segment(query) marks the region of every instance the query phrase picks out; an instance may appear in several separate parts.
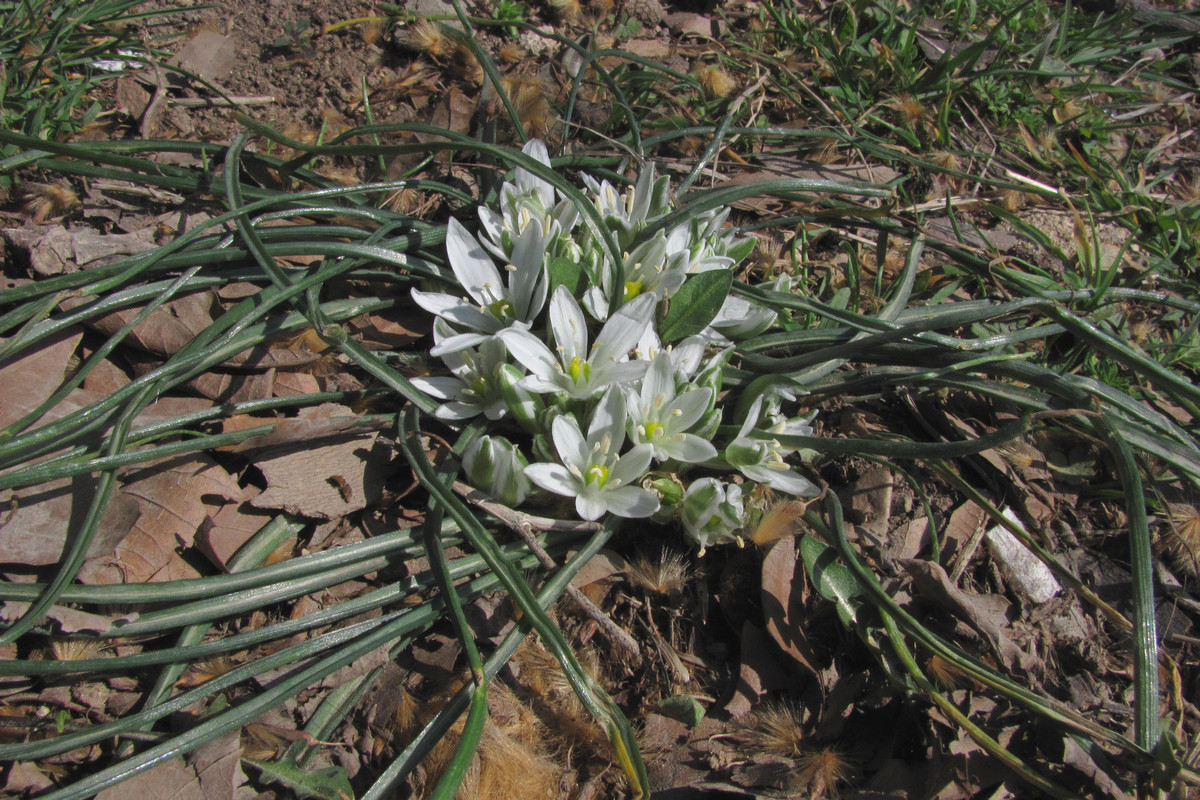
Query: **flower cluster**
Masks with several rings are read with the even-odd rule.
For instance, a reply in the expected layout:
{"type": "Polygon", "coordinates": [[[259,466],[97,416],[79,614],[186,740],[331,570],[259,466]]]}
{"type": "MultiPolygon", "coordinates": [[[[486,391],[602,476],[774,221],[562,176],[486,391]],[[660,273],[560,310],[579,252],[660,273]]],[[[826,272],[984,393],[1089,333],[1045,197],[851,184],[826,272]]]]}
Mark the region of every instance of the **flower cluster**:
{"type": "MultiPolygon", "coordinates": [[[[674,226],[653,225],[672,211],[667,181],[649,166],[623,194],[609,183],[585,177],[586,192],[622,258],[619,264],[571,199],[562,196],[552,184],[521,167],[500,189],[498,209],[480,207],[479,239],[454,219],[447,225],[447,256],[454,279],[466,296],[413,289],[413,300],[434,316],[432,355],[442,358],[450,375],[414,379],[415,386],[442,402],[436,416],[453,425],[483,415],[495,431],[471,441],[462,454],[465,473],[474,486],[513,507],[539,489],[573,499],[579,517],[594,521],[609,513],[628,518],[676,519],[703,550],[708,544],[736,539],[746,522],[747,500],[758,484],[796,496],[816,495],[816,487],[787,464],[788,449],[775,437],[812,434],[806,419],[786,417],[781,406],[795,397],[776,391],[755,397],[734,436],[720,435],[722,376],[736,340],[765,331],[775,320],[774,311],[731,294],[700,333],[664,345],[658,330],[661,311],[692,276],[715,270],[731,270],[753,246],[725,225],[728,209],[697,214],[674,226]],[[565,265],[580,280],[563,280],[551,265],[565,265]],[[577,297],[567,284],[583,287],[577,297]]],[[[532,141],[523,152],[549,168],[549,155],[541,142],[532,141]]]]}

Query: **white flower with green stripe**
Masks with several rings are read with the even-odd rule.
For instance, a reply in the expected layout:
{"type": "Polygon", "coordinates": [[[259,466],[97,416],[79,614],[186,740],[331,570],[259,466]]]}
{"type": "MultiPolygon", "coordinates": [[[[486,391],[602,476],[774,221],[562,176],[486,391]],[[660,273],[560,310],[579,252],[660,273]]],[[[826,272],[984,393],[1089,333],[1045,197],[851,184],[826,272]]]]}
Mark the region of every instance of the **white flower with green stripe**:
{"type": "Polygon", "coordinates": [[[689,431],[708,410],[712,394],[710,388],[691,388],[678,393],[675,381],[675,371],[670,353],[660,350],[652,362],[639,389],[629,391],[628,400],[631,439],[638,444],[650,444],[654,449],[654,458],[660,461],[676,460],[688,464],[700,463],[717,457],[717,450],[710,442],[689,431]]]}
{"type": "Polygon", "coordinates": [[[610,386],[639,379],[648,367],[645,361],[629,360],[628,356],[652,321],[656,300],[653,295],[642,295],[622,307],[606,322],[593,343],[589,343],[587,321],[577,301],[565,287],[559,286],[553,293],[550,303],[550,325],[555,345],[553,350],[526,329],[508,328],[498,334],[516,361],[528,370],[529,375],[521,381],[522,388],[541,393],[563,392],[573,399],[592,399],[610,386]]]}
{"type": "Polygon", "coordinates": [[[647,517],[658,511],[660,504],[658,497],[636,484],[648,470],[654,448],[647,444],[636,445],[624,453],[620,452],[625,442],[626,407],[621,390],[612,387],[601,399],[595,410],[585,439],[575,418],[570,415],[556,416],[551,427],[552,438],[560,463],[539,462],[526,467],[524,472],[535,484],[553,493],[575,498],[576,511],[584,520],[595,521],[608,512],[627,519],[647,517]]]}

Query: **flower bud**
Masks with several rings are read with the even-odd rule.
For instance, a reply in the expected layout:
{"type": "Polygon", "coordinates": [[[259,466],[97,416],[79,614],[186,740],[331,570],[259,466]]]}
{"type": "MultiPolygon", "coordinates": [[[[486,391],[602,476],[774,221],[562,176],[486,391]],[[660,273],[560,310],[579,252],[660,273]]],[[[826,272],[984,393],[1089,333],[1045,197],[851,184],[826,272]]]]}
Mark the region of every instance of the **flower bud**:
{"type": "Polygon", "coordinates": [[[689,486],[682,501],[680,517],[686,533],[700,545],[701,556],[709,543],[736,539],[735,532],[741,528],[744,510],[741,487],[734,484],[728,484],[713,478],[699,478],[689,486]]]}
{"type": "Polygon", "coordinates": [[[652,520],[659,523],[666,523],[673,519],[684,496],[684,488],[678,478],[672,475],[655,472],[647,475],[641,481],[641,487],[654,494],[660,501],[660,510],[651,516],[652,520]]]}
{"type": "Polygon", "coordinates": [[[540,396],[519,386],[519,382],[525,375],[515,364],[503,364],[496,370],[501,392],[507,406],[516,421],[529,433],[538,433],[541,429],[538,423],[538,417],[546,407],[540,396]]]}
{"type": "Polygon", "coordinates": [[[470,483],[502,504],[513,508],[517,507],[524,501],[531,489],[531,484],[523,469],[529,464],[514,445],[503,437],[484,435],[473,441],[467,448],[462,457],[464,469],[470,483]]]}

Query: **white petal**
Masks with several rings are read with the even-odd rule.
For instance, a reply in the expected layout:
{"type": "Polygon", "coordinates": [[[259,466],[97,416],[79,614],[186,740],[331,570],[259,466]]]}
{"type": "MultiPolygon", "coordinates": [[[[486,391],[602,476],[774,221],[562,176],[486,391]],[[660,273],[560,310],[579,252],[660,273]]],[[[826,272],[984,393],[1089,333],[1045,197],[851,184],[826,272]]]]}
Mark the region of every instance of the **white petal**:
{"type": "MultiPolygon", "coordinates": [[[[518,191],[524,193],[533,190],[536,194],[543,208],[547,210],[552,209],[554,202],[554,188],[550,183],[519,166],[515,172],[515,181],[518,191]]],[[[529,141],[522,151],[549,168],[551,164],[544,142],[535,139],[529,141]]]]}
{"type": "Polygon", "coordinates": [[[590,449],[582,434],[578,425],[574,418],[568,415],[561,415],[554,418],[551,428],[553,442],[561,460],[565,464],[578,466],[581,470],[589,464],[590,458],[590,449]]]}
{"type": "MultiPolygon", "coordinates": [[[[649,516],[658,511],[660,507],[660,501],[655,495],[639,487],[631,486],[623,486],[603,493],[603,497],[605,504],[610,512],[618,516],[629,518],[641,518],[649,516]]],[[[579,502],[577,498],[577,508],[579,502]]]]}
{"type": "Polygon", "coordinates": [[[504,296],[504,284],[495,264],[475,238],[456,219],[452,218],[447,225],[446,240],[446,248],[451,267],[455,275],[468,293],[480,306],[486,306],[504,296]]]}
{"type": "Polygon", "coordinates": [[[569,366],[576,357],[586,360],[588,356],[586,320],[576,300],[566,287],[560,285],[555,289],[550,301],[550,322],[556,345],[560,348],[560,357],[564,366],[569,366]]]}
{"type": "Polygon", "coordinates": [[[479,415],[483,410],[480,406],[456,401],[452,401],[439,406],[435,411],[435,417],[447,422],[463,422],[479,415]]]}
{"type": "Polygon", "coordinates": [[[739,432],[735,439],[739,439],[746,438],[757,423],[760,415],[763,402],[763,396],[759,395],[753,402],[750,408],[739,432]]]}
{"type": "Polygon", "coordinates": [[[671,358],[677,372],[686,379],[690,379],[700,365],[705,349],[705,342],[700,336],[690,336],[674,345],[670,352],[671,358]]]}
{"type": "Polygon", "coordinates": [[[632,448],[620,457],[611,469],[609,477],[610,483],[619,481],[620,485],[633,484],[641,478],[649,468],[653,453],[653,447],[648,444],[641,444],[632,448]]]}
{"type": "Polygon", "coordinates": [[[578,479],[560,464],[546,463],[535,463],[524,468],[524,473],[528,478],[541,487],[551,492],[565,496],[575,496],[581,488],[578,479]]]}
{"type": "Polygon", "coordinates": [[[459,326],[491,334],[500,330],[501,324],[495,317],[485,313],[477,306],[465,300],[442,293],[423,292],[414,288],[410,294],[417,304],[430,313],[443,318],[459,326]]]}
{"type": "Polygon", "coordinates": [[[448,400],[456,398],[461,394],[464,387],[463,382],[456,378],[444,377],[415,377],[410,379],[410,383],[420,390],[434,398],[442,400],[448,400]]]}
{"type": "Polygon", "coordinates": [[[494,242],[500,242],[503,232],[504,222],[504,218],[499,212],[481,205],[479,211],[480,222],[487,237],[494,242]]]}
{"type": "Polygon", "coordinates": [[[820,495],[820,489],[810,481],[791,470],[771,469],[765,466],[756,465],[741,468],[742,473],[754,480],[768,485],[774,489],[794,495],[803,497],[820,495]]]}
{"type": "Polygon", "coordinates": [[[646,329],[650,324],[657,300],[653,295],[643,294],[621,307],[606,323],[597,337],[597,349],[591,362],[600,363],[606,360],[615,361],[624,357],[638,342],[646,329]]]}
{"type": "Polygon", "coordinates": [[[434,347],[430,349],[429,354],[434,357],[449,358],[452,353],[481,345],[492,336],[484,333],[463,333],[444,338],[434,347]]]}
{"type": "Polygon", "coordinates": [[[604,498],[607,493],[600,494],[589,487],[576,496],[576,509],[579,516],[583,519],[589,521],[596,521],[607,511],[607,505],[604,498]]]}
{"type": "Polygon", "coordinates": [[[615,388],[610,388],[603,396],[594,411],[588,430],[588,446],[592,447],[601,442],[605,434],[610,437],[608,453],[614,454],[619,451],[624,441],[625,435],[624,431],[627,418],[627,413],[623,393],[615,388]]]}
{"type": "Polygon", "coordinates": [[[684,433],[673,435],[664,440],[657,443],[656,454],[662,453],[666,457],[690,464],[700,463],[717,457],[717,449],[709,442],[694,434],[684,433]]]}
{"type": "Polygon", "coordinates": [[[674,374],[669,355],[664,351],[659,351],[647,370],[644,377],[640,394],[643,409],[648,414],[653,414],[656,403],[661,396],[663,404],[671,401],[675,396],[674,374]]]}
{"type": "Polygon", "coordinates": [[[544,282],[544,261],[546,242],[538,225],[529,225],[513,245],[512,262],[515,269],[510,276],[510,299],[513,305],[513,314],[517,319],[529,321],[541,311],[541,305],[534,305],[540,283],[544,282]]]}
{"type": "Polygon", "coordinates": [[[698,421],[707,410],[712,393],[711,388],[706,387],[687,391],[676,397],[672,407],[679,414],[671,416],[669,421],[671,429],[685,431],[698,421]]]}
{"type": "Polygon", "coordinates": [[[597,363],[593,365],[590,385],[593,390],[602,389],[607,386],[615,384],[619,385],[638,380],[642,378],[648,365],[645,361],[626,361],[620,362],[597,363]]]}
{"type": "Polygon", "coordinates": [[[527,369],[532,374],[547,381],[559,372],[558,362],[553,352],[540,340],[529,332],[508,327],[497,334],[501,339],[514,359],[527,369]]]}
{"type": "Polygon", "coordinates": [[[528,391],[541,394],[568,391],[575,387],[569,380],[562,380],[559,376],[545,377],[535,374],[531,374],[521,379],[518,383],[519,387],[528,391]]]}

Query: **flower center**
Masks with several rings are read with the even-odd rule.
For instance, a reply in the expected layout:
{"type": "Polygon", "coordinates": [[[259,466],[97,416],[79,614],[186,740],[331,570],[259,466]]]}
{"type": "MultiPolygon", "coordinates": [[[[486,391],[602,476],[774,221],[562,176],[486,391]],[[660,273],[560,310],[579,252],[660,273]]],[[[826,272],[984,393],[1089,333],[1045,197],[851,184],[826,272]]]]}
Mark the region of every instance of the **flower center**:
{"type": "Polygon", "coordinates": [[[603,465],[595,464],[588,467],[584,474],[585,483],[595,483],[598,488],[602,488],[607,482],[609,478],[609,468],[603,465]]]}
{"type": "Polygon", "coordinates": [[[470,392],[481,398],[487,397],[490,392],[490,383],[483,375],[478,375],[469,383],[469,388],[470,392]]]}
{"type": "Polygon", "coordinates": [[[640,281],[626,281],[625,283],[624,302],[628,302],[642,293],[643,289],[643,283],[640,281]]]}
{"type": "Polygon", "coordinates": [[[487,306],[488,310],[499,320],[503,321],[512,316],[512,305],[507,299],[501,298],[491,303],[487,306]]]}
{"type": "Polygon", "coordinates": [[[652,421],[646,421],[642,427],[643,435],[646,440],[650,440],[654,438],[662,432],[663,432],[663,427],[660,423],[652,421]]]}
{"type": "Polygon", "coordinates": [[[575,383],[579,383],[581,379],[587,382],[590,378],[590,364],[578,356],[574,356],[567,370],[568,374],[575,383]]]}

